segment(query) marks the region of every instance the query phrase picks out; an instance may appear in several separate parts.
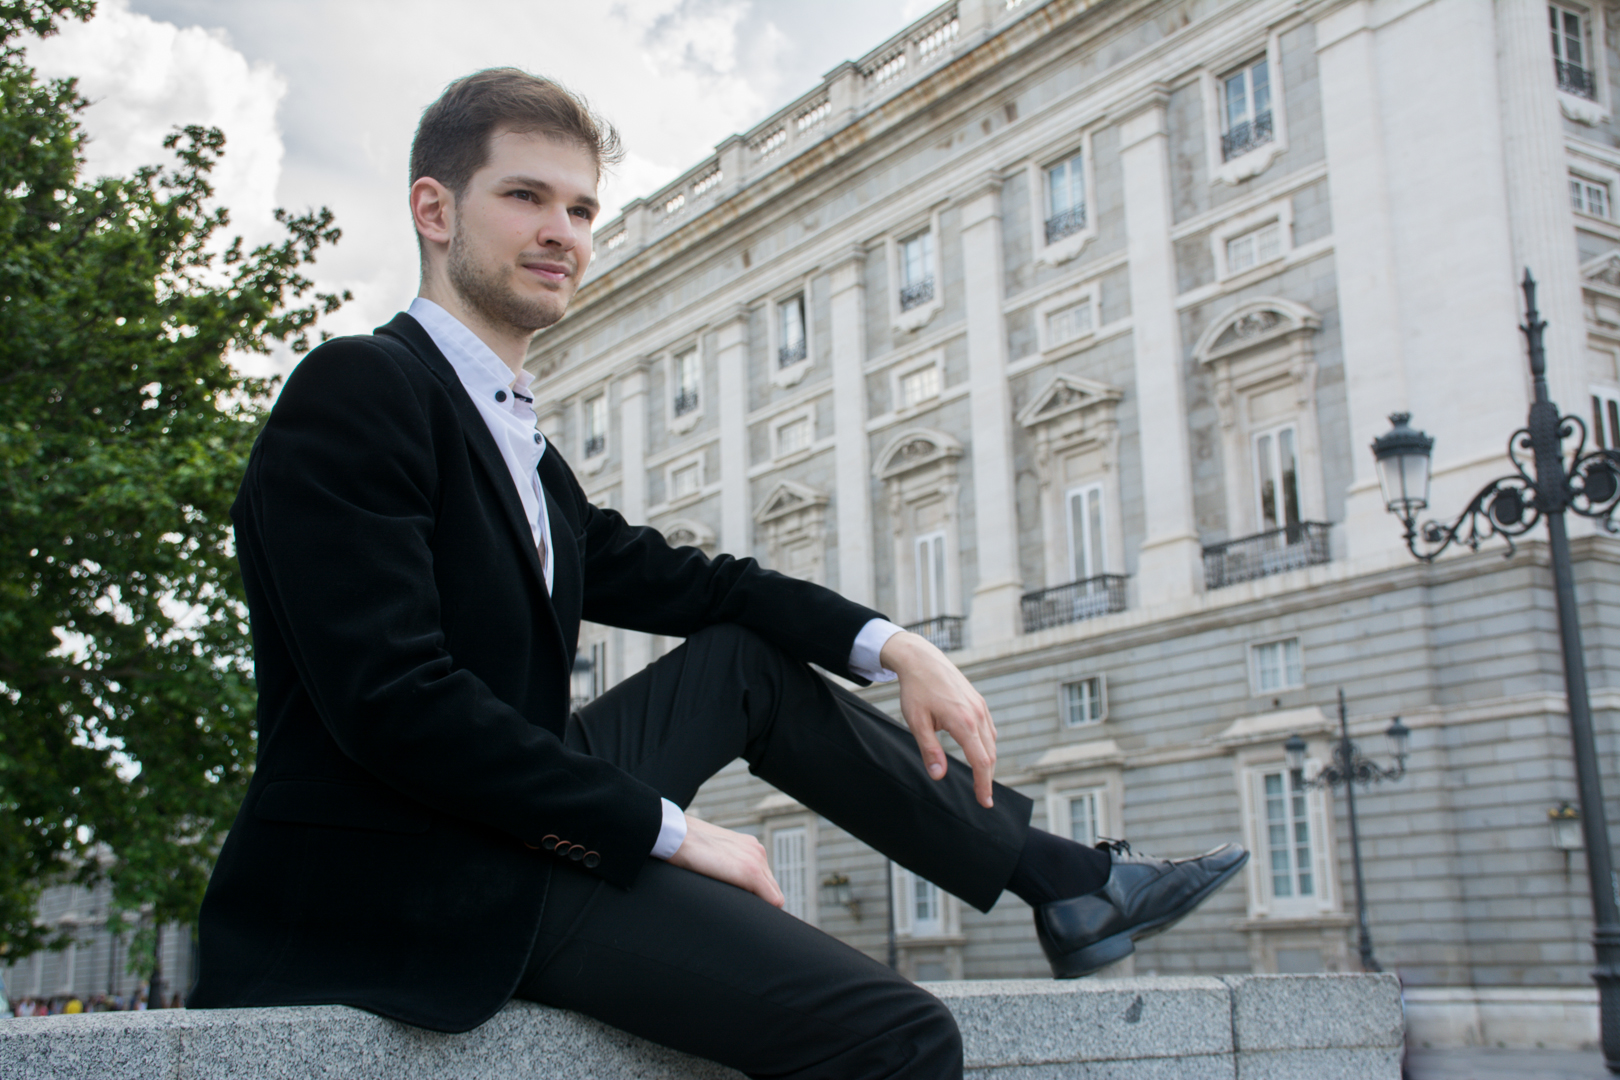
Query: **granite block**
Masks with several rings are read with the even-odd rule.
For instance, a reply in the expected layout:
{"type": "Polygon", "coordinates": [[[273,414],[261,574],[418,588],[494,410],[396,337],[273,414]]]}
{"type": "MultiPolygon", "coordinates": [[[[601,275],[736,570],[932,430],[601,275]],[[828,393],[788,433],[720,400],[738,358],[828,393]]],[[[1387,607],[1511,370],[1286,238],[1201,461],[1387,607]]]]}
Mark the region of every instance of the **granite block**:
{"type": "Polygon", "coordinates": [[[1231,989],[1233,1034],[1239,1053],[1263,1050],[1379,1047],[1400,1047],[1404,1031],[1398,979],[1390,974],[1224,976],[1221,980],[1231,989]]]}
{"type": "Polygon", "coordinates": [[[1261,1051],[1236,1054],[1236,1080],[1299,1080],[1307,1077],[1311,1080],[1401,1080],[1403,1051],[1401,1047],[1261,1051]]]}
{"type": "Polygon", "coordinates": [[[146,1080],[179,1076],[181,1065],[180,1029],[184,1026],[183,1009],[153,1013],[112,1013],[0,1019],[0,1076],[10,1080],[146,1080]]]}
{"type": "Polygon", "coordinates": [[[1233,1055],[1199,1055],[1180,1058],[1163,1058],[977,1068],[968,1068],[965,1075],[973,1080],[1237,1080],[1233,1055]]]}
{"type": "Polygon", "coordinates": [[[1218,979],[1197,977],[1058,981],[1029,980],[975,981],[925,984],[952,1010],[962,1031],[967,1066],[1103,1061],[1232,1053],[1230,992],[1218,979]]]}

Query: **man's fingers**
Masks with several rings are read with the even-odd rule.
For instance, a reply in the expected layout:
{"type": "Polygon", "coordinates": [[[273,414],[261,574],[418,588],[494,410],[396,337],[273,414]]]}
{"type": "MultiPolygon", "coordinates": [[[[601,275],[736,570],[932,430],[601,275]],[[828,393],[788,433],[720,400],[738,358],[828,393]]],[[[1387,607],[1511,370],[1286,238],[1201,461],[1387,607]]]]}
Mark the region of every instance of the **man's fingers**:
{"type": "Polygon", "coordinates": [[[927,722],[912,725],[912,730],[918,744],[920,753],[929,775],[936,780],[943,778],[947,769],[947,759],[934,731],[927,722]]]}
{"type": "Polygon", "coordinates": [[[993,802],[992,789],[995,761],[993,743],[981,738],[976,730],[965,733],[965,738],[957,738],[964,754],[973,770],[975,795],[982,806],[991,807],[993,802]]]}

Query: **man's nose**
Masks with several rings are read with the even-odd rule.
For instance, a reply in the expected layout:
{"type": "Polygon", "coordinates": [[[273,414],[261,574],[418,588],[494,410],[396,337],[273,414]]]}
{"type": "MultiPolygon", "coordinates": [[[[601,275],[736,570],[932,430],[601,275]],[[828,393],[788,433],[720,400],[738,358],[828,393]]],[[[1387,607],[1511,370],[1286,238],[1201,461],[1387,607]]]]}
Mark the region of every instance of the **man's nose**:
{"type": "Polygon", "coordinates": [[[559,247],[564,250],[571,250],[576,242],[566,206],[550,209],[543,215],[537,231],[537,240],[544,245],[559,247]]]}

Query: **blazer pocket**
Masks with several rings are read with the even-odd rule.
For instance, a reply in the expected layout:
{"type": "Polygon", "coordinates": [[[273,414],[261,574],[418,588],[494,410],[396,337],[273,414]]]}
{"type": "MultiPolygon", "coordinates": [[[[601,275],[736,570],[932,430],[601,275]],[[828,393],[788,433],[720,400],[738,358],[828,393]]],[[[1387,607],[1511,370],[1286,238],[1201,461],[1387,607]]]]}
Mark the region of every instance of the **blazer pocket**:
{"type": "Polygon", "coordinates": [[[380,787],[367,787],[324,781],[285,780],[268,783],[258,800],[254,815],[263,820],[394,833],[424,833],[432,826],[432,814],[427,808],[380,787]]]}

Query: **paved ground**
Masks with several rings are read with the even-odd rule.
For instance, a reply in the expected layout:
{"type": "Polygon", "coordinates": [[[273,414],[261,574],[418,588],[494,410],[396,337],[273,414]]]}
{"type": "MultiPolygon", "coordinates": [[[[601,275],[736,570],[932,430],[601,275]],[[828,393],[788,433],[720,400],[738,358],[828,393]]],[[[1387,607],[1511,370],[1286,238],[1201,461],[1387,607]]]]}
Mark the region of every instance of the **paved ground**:
{"type": "Polygon", "coordinates": [[[1439,1050],[1410,1050],[1407,1059],[1407,1080],[1611,1080],[1600,1053],[1593,1051],[1475,1049],[1439,1050]]]}

